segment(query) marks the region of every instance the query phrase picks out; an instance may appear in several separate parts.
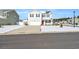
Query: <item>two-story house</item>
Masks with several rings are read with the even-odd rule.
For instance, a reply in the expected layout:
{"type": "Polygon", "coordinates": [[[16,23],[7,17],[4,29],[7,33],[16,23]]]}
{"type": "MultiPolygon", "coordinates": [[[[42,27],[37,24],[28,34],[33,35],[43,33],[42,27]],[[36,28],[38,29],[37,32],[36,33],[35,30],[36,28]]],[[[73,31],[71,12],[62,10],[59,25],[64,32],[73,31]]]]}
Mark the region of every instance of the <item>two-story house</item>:
{"type": "Polygon", "coordinates": [[[28,15],[28,25],[48,25],[53,23],[52,20],[52,15],[50,11],[31,11],[28,15]]]}
{"type": "Polygon", "coordinates": [[[18,23],[19,21],[19,16],[16,12],[15,10],[7,9],[1,9],[0,12],[0,24],[3,25],[14,25],[18,23]]]}

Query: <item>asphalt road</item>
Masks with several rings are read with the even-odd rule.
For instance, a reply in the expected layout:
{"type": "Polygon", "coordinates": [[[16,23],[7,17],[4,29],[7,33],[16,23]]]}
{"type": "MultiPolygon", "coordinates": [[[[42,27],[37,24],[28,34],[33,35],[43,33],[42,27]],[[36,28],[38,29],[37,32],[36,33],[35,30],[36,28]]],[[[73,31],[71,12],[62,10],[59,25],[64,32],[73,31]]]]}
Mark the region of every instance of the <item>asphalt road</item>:
{"type": "Polygon", "coordinates": [[[24,35],[26,34],[18,35],[0,35],[0,49],[78,49],[79,47],[79,33],[53,33],[49,34],[30,34],[26,35],[28,34],[24,35]]]}

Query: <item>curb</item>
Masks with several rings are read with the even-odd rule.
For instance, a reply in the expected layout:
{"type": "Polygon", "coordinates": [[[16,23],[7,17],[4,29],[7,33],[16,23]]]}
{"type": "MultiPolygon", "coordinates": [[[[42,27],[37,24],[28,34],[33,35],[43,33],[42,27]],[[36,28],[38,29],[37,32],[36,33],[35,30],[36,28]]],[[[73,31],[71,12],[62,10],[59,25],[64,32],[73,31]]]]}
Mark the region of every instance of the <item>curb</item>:
{"type": "Polygon", "coordinates": [[[79,31],[73,31],[75,30],[71,31],[57,31],[45,32],[40,32],[43,33],[66,33],[75,32],[79,32],[79,31]]]}

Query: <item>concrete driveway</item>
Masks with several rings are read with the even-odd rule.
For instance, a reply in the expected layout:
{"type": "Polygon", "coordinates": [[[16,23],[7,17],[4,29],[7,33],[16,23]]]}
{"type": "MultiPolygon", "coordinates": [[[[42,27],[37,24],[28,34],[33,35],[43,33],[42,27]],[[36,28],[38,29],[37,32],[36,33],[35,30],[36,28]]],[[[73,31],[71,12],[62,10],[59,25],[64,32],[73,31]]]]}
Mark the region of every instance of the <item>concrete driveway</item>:
{"type": "Polygon", "coordinates": [[[17,34],[33,34],[40,33],[40,26],[22,26],[21,28],[10,31],[6,33],[4,33],[4,35],[8,35],[17,34]]]}

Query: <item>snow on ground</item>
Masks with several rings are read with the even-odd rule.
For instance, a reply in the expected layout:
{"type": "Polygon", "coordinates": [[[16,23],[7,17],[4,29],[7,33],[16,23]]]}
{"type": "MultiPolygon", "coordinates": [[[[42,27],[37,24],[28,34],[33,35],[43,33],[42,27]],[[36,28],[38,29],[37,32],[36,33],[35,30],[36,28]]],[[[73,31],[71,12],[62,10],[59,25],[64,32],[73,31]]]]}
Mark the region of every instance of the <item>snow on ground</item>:
{"type": "Polygon", "coordinates": [[[0,27],[0,33],[4,33],[17,29],[21,28],[23,26],[17,25],[7,25],[0,27]]]}
{"type": "Polygon", "coordinates": [[[56,26],[41,26],[41,32],[72,32],[79,31],[79,27],[71,27],[65,26],[61,28],[62,27],[56,26]]]}
{"type": "MultiPolygon", "coordinates": [[[[55,32],[73,32],[78,31],[79,33],[79,27],[73,27],[65,26],[61,28],[62,27],[56,26],[41,26],[41,28],[40,28],[42,33],[45,32],[52,32],[50,33],[55,32]]],[[[18,29],[24,26],[18,25],[5,25],[7,26],[2,26],[0,29],[0,33],[5,33],[13,30],[18,29]]],[[[29,30],[30,30],[30,29],[29,28],[29,30]]]]}

